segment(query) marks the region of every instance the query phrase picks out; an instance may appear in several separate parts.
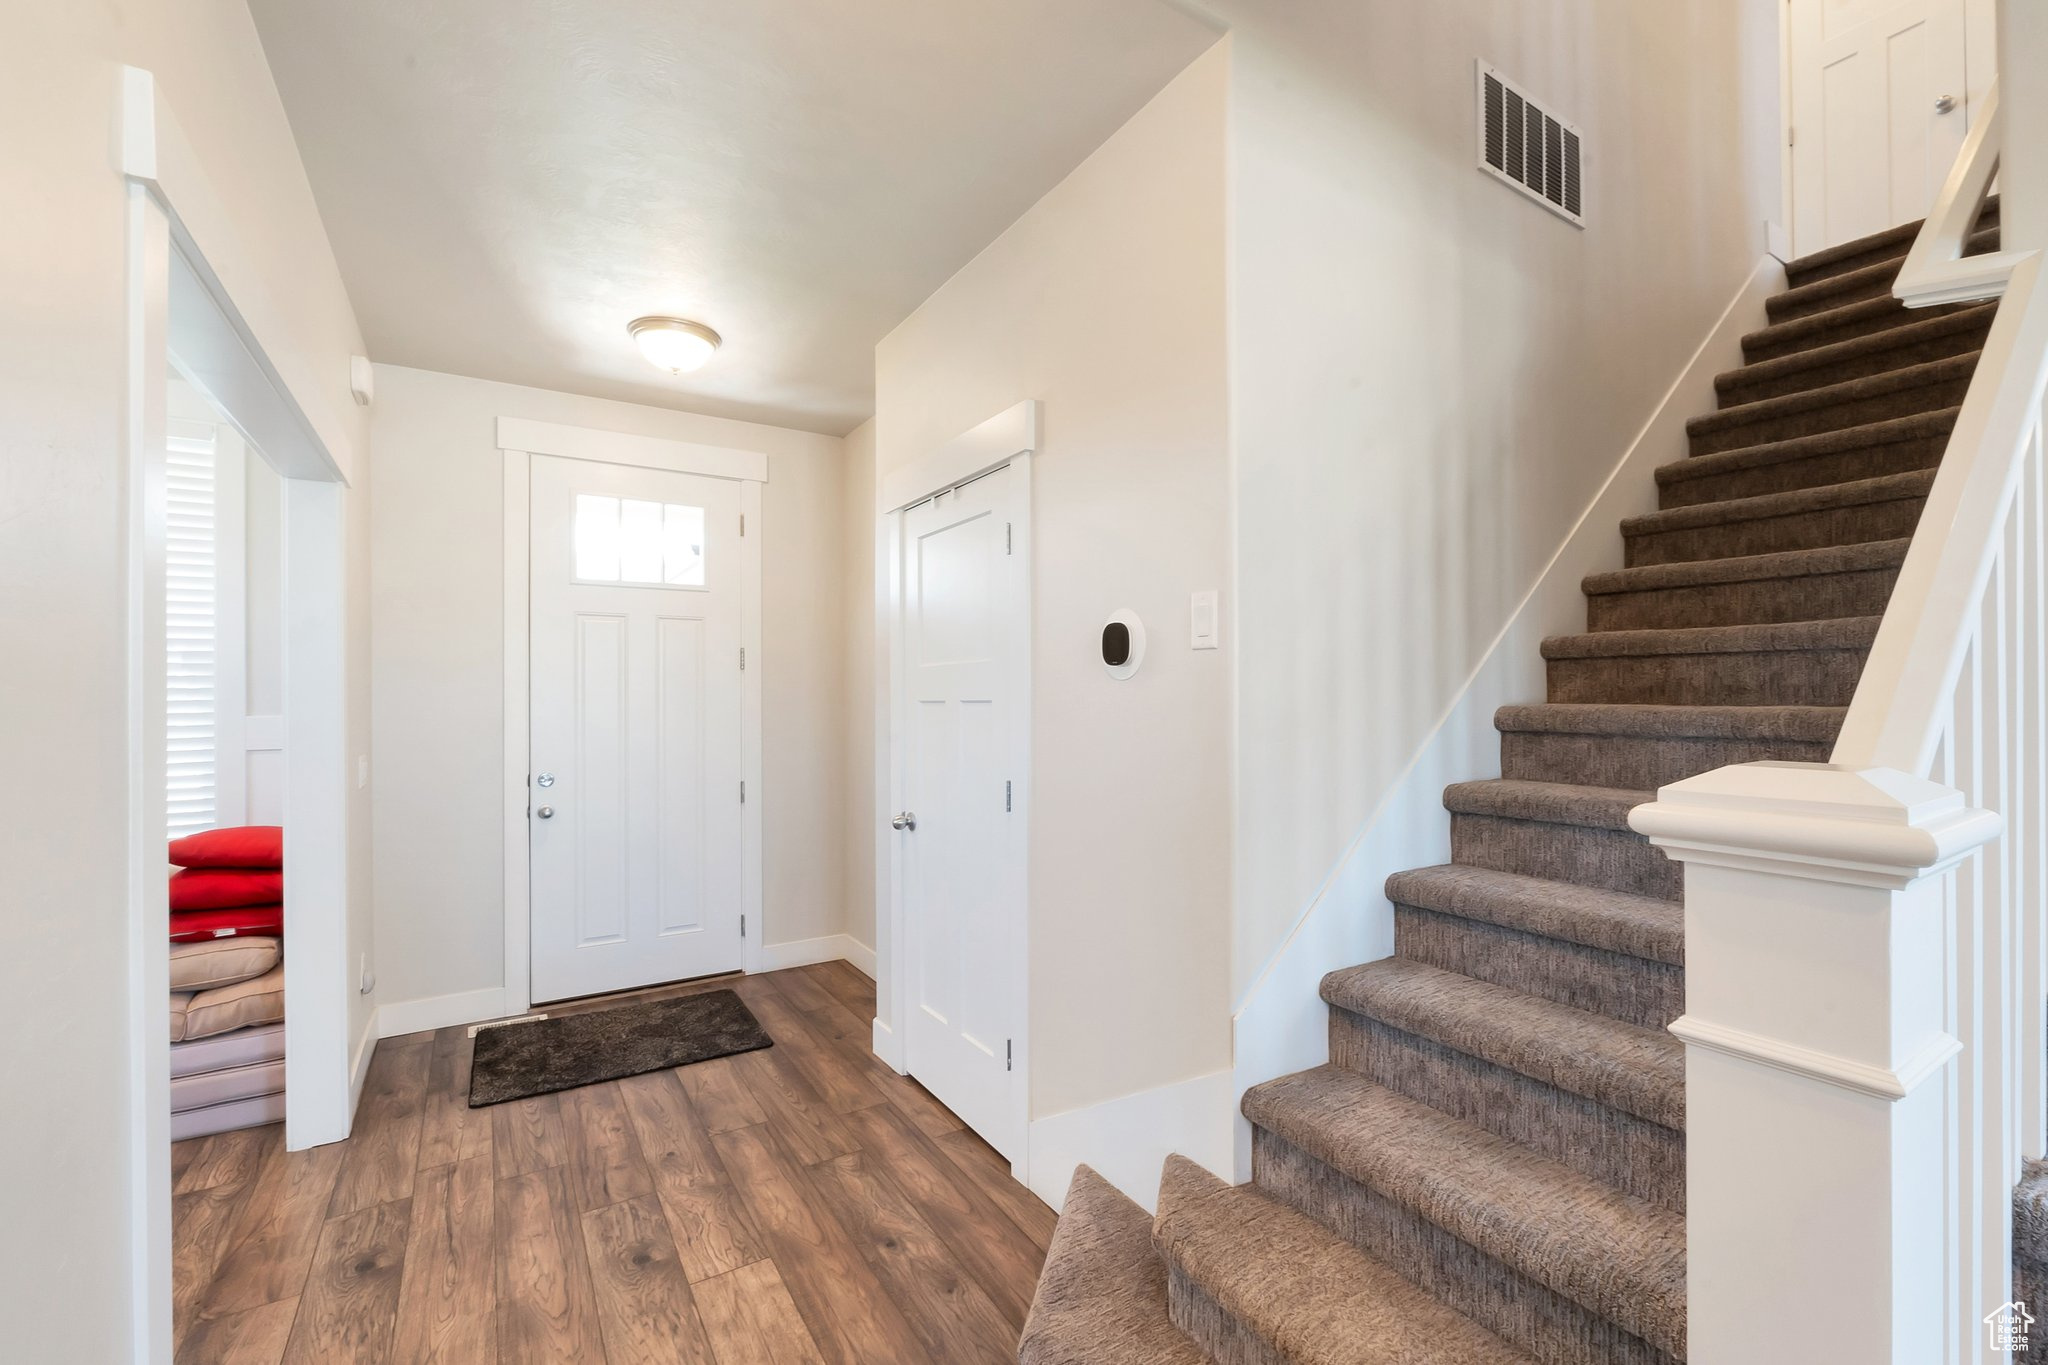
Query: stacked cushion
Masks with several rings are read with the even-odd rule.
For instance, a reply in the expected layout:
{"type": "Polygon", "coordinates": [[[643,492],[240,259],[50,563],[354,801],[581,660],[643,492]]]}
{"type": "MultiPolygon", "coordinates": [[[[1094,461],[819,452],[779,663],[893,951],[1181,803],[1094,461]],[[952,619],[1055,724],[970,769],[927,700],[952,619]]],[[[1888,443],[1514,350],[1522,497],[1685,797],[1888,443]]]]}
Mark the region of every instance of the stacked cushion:
{"type": "Polygon", "coordinates": [[[285,1053],[284,1024],[277,1023],[247,1028],[200,1040],[176,1043],[171,1047],[171,1074],[174,1079],[210,1072],[244,1068],[283,1060],[285,1053]]]}
{"type": "Polygon", "coordinates": [[[170,950],[170,987],[175,992],[194,992],[232,985],[264,975],[281,962],[281,942],[275,937],[234,936],[173,943],[170,950]]]}
{"type": "Polygon", "coordinates": [[[276,905],[282,902],[283,882],[281,869],[182,868],[169,879],[169,909],[176,912],[258,905],[276,905]]]}
{"type": "Polygon", "coordinates": [[[282,867],[283,832],[280,826],[240,826],[209,830],[170,841],[167,860],[175,866],[188,869],[278,869],[282,867]]]}
{"type": "Polygon", "coordinates": [[[275,938],[281,935],[283,924],[282,905],[266,905],[175,912],[170,915],[170,938],[173,943],[250,935],[275,938]]]}
{"type": "Polygon", "coordinates": [[[179,869],[169,879],[173,1140],[277,1121],[283,1117],[284,1085],[282,926],[282,829],[274,825],[214,829],[172,841],[167,856],[179,869]]]}
{"type": "Polygon", "coordinates": [[[281,964],[260,977],[187,995],[181,1008],[175,1003],[178,993],[174,993],[173,1017],[174,1041],[193,1041],[248,1027],[277,1023],[283,1020],[284,970],[281,964]]]}

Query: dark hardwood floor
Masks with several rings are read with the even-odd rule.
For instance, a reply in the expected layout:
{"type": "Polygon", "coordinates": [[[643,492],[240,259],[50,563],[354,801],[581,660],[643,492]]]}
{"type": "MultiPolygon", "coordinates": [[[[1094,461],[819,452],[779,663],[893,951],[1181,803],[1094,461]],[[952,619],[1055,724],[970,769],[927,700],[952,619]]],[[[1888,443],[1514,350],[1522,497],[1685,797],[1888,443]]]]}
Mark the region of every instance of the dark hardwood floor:
{"type": "Polygon", "coordinates": [[[874,986],[845,962],[645,992],[650,996],[729,987],[739,992],[777,1042],[768,1050],[479,1110],[466,1107],[471,1042],[462,1027],[384,1040],[377,1046],[350,1141],[286,1154],[279,1125],[179,1143],[173,1151],[176,1357],[180,1365],[566,1363],[686,1362],[690,1365],[953,1365],[1011,1361],[1055,1214],[1009,1176],[1007,1164],[915,1083],[890,1073],[868,1050],[874,986]]]}

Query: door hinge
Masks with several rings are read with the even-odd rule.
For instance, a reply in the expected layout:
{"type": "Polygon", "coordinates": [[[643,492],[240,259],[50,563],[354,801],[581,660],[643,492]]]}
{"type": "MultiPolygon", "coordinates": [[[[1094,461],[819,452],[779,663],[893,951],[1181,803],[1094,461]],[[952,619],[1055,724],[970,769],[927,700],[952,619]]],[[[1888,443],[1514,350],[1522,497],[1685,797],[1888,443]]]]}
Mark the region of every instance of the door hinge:
{"type": "Polygon", "coordinates": [[[740,915],[740,934],[743,939],[746,937],[746,914],[740,915]]]}
{"type": "Polygon", "coordinates": [[[1013,1041],[1006,1039],[1006,1072],[1014,1070],[1013,1045],[1013,1041]]]}
{"type": "Polygon", "coordinates": [[[739,665],[740,671],[746,671],[747,667],[747,651],[745,647],[742,647],[739,652],[739,665]]]}
{"type": "Polygon", "coordinates": [[[1009,780],[1005,780],[1005,809],[1006,813],[1012,812],[1013,806],[1013,799],[1012,782],[1009,780]]]}
{"type": "Polygon", "coordinates": [[[1787,132],[1787,143],[1788,147],[1796,146],[1796,128],[1792,127],[1788,127],[1787,132]]]}
{"type": "Polygon", "coordinates": [[[744,512],[739,515],[739,536],[744,537],[746,533],[746,524],[744,512]]]}
{"type": "Polygon", "coordinates": [[[743,779],[739,784],[739,797],[741,805],[746,803],[746,784],[743,779]]]}
{"type": "Polygon", "coordinates": [[[1013,554],[1013,523],[1006,523],[1005,532],[1005,552],[1007,556],[1013,554]]]}

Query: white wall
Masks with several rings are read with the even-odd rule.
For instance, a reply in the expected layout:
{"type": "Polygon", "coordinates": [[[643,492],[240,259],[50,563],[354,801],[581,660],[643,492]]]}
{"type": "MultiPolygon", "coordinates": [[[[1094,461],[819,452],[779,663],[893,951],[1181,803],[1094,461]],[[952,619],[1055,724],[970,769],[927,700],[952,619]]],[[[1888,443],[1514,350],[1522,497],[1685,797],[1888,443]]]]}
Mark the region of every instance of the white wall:
{"type": "Polygon", "coordinates": [[[1187,648],[1189,591],[1228,587],[1229,565],[1224,321],[1224,108],[1229,55],[1219,46],[1197,62],[877,346],[877,447],[881,472],[897,469],[1023,398],[1043,400],[1043,446],[1033,462],[1034,573],[1031,905],[1031,1113],[1048,1116],[1209,1073],[1228,1065],[1229,652],[1187,648]],[[1133,608],[1147,621],[1151,650],[1136,678],[1117,683],[1100,666],[1099,627],[1118,608],[1133,608]]]}
{"type": "MultiPolygon", "coordinates": [[[[7,868],[0,992],[13,1012],[3,1076],[14,1102],[0,1130],[0,1167],[13,1173],[0,1194],[0,1282],[10,1360],[115,1362],[130,1358],[134,1325],[130,1254],[139,1220],[128,1178],[131,1156],[127,1042],[131,1011],[165,1008],[129,991],[125,662],[125,188],[113,157],[118,65],[128,62],[154,71],[233,223],[239,251],[279,327],[273,338],[293,372],[320,376],[316,400],[362,450],[367,428],[346,396],[347,356],[362,344],[246,7],[237,0],[161,0],[143,5],[10,5],[0,60],[0,180],[21,188],[31,209],[0,216],[0,289],[8,322],[0,342],[0,617],[11,654],[34,664],[9,671],[3,737],[10,779],[0,800],[0,864],[7,868]]],[[[361,494],[348,498],[351,519],[365,515],[361,494]]]]}
{"type": "Polygon", "coordinates": [[[1425,5],[1223,1],[1210,7],[1232,23],[1230,311],[1240,645],[1234,994],[1243,997],[1659,399],[1757,261],[1778,189],[1776,6],[1768,1],[1454,0],[1425,5]],[[1474,57],[1484,57],[1585,129],[1587,227],[1582,232],[1475,169],[1474,57]]]}
{"type": "Polygon", "coordinates": [[[842,823],[845,931],[872,952],[875,945],[875,875],[879,828],[875,779],[877,578],[872,570],[876,555],[875,476],[876,424],[872,418],[845,435],[841,508],[842,561],[845,566],[840,602],[844,639],[843,733],[845,774],[842,823]]]}
{"type": "Polygon", "coordinates": [[[502,455],[496,445],[496,418],[512,416],[760,451],[769,456],[770,478],[764,490],[764,938],[769,945],[837,934],[844,928],[841,790],[846,786],[842,735],[841,442],[837,438],[405,368],[379,366],[373,420],[378,497],[372,530],[374,727],[380,766],[374,803],[380,1006],[484,990],[503,985],[502,688],[502,455]]]}

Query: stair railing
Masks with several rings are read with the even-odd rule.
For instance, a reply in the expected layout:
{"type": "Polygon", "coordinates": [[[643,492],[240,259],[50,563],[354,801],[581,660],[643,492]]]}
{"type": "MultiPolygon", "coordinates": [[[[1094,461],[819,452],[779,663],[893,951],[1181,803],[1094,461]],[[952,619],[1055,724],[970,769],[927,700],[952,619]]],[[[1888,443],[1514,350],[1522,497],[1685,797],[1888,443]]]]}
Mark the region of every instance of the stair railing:
{"type": "MultiPolygon", "coordinates": [[[[1671,1026],[1687,1047],[1689,1361],[1696,1365],[1828,1359],[1911,1365],[2005,1362],[2025,1315],[2011,1312],[2011,1195],[2023,1161],[2048,1149],[2048,869],[2048,489],[2044,489],[2043,389],[2048,389],[2048,297],[2038,252],[1963,253],[1997,171],[2003,131],[1994,92],[1898,278],[1897,296],[1914,306],[1999,298],[1999,307],[1829,764],[1737,764],[1665,788],[1631,823],[1686,866],[1687,1012],[1671,1026]]],[[[2048,1334],[2048,1305],[2035,1304],[2031,1330],[2048,1334]]]]}

